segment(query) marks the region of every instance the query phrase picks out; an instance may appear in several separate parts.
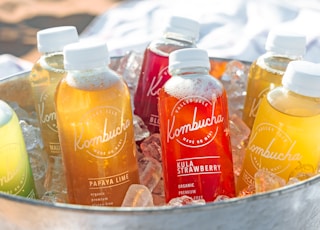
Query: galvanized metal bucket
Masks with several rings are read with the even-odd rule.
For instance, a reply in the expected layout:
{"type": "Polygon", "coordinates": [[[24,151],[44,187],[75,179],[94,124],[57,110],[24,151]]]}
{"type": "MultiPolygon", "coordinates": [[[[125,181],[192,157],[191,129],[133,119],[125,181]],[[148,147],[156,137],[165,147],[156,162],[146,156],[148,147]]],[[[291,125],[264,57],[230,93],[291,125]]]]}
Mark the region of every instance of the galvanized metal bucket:
{"type": "MultiPolygon", "coordinates": [[[[38,200],[34,200],[0,193],[0,229],[16,230],[41,229],[153,229],[208,229],[212,230],[253,229],[265,230],[274,229],[297,229],[318,230],[320,226],[320,175],[302,182],[269,192],[258,194],[243,198],[235,198],[219,202],[202,205],[179,207],[172,207],[166,206],[142,208],[126,208],[98,207],[75,205],[60,203],[48,203],[38,200]]],[[[28,71],[0,80],[0,98],[4,100],[16,100],[25,110],[32,110],[31,90],[27,81],[28,71]]]]}

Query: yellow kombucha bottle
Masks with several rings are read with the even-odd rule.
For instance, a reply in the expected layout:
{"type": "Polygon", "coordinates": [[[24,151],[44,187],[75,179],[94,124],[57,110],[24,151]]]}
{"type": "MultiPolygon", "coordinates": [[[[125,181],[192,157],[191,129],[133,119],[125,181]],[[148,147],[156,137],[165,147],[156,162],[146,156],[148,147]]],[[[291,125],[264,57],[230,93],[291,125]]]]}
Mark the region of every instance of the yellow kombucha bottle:
{"type": "Polygon", "coordinates": [[[283,85],[272,90],[262,99],[246,150],[243,168],[238,179],[237,188],[238,192],[244,189],[249,185],[254,183],[254,177],[256,172],[260,169],[267,170],[277,175],[287,181],[292,177],[296,177],[301,173],[313,174],[317,172],[320,154],[319,129],[320,131],[320,65],[304,61],[293,61],[290,62],[282,80],[283,85]]]}
{"type": "Polygon", "coordinates": [[[56,121],[56,116],[54,104],[54,96],[57,84],[66,74],[63,63],[63,56],[62,52],[65,45],[78,41],[78,36],[76,28],[72,26],[62,26],[60,27],[56,27],[40,30],[37,34],[37,43],[38,51],[42,54],[38,61],[35,64],[31,71],[29,78],[32,88],[35,107],[40,125],[41,133],[45,150],[48,155],[61,155],[57,126],[56,121]]]}
{"type": "Polygon", "coordinates": [[[105,42],[92,41],[88,42],[84,41],[66,46],[64,50],[64,59],[65,67],[68,73],[58,86],[55,99],[58,129],[65,169],[69,203],[98,206],[121,206],[126,192],[130,185],[139,183],[137,163],[135,155],[136,148],[135,143],[129,90],[125,82],[115,72],[108,68],[109,59],[107,46],[105,42]]]}
{"type": "Polygon", "coordinates": [[[0,173],[0,191],[8,194],[17,195],[29,198],[36,198],[37,196],[33,176],[30,165],[29,158],[26,148],[22,132],[17,115],[8,104],[1,100],[0,101],[0,173]]]}
{"type": "Polygon", "coordinates": [[[266,53],[262,55],[256,60],[252,64],[249,71],[247,85],[247,94],[245,100],[243,114],[243,120],[247,125],[251,129],[262,98],[271,90],[281,85],[281,80],[289,62],[295,60],[301,60],[305,52],[306,40],[305,36],[300,34],[290,32],[277,29],[274,29],[269,32],[265,46],[266,53]]]}

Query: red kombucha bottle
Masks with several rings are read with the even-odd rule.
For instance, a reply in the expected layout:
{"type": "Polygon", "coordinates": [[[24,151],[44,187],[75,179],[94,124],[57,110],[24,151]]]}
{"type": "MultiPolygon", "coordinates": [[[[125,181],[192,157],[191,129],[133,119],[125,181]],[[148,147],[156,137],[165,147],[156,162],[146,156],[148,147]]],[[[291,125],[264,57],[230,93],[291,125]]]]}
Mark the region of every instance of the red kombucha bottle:
{"type": "Polygon", "coordinates": [[[157,107],[159,91],[165,82],[170,78],[170,74],[168,72],[168,58],[170,53],[175,50],[185,48],[196,47],[195,42],[198,37],[199,31],[199,23],[193,20],[186,18],[174,16],[170,18],[169,23],[164,32],[162,37],[151,42],[145,51],[142,67],[137,87],[137,90],[134,97],[134,113],[142,118],[151,133],[155,133],[159,132],[159,128],[158,107],[157,107]]]}
{"type": "Polygon", "coordinates": [[[225,195],[229,197],[235,197],[235,191],[232,156],[232,152],[229,133],[228,112],[226,93],[221,83],[216,79],[209,75],[210,64],[207,52],[203,50],[195,48],[190,48],[171,52],[169,59],[169,71],[172,76],[165,84],[160,91],[159,98],[159,109],[160,131],[162,146],[166,203],[173,198],[185,195],[192,197],[194,199],[203,199],[208,202],[213,201],[219,195],[225,195]]]}

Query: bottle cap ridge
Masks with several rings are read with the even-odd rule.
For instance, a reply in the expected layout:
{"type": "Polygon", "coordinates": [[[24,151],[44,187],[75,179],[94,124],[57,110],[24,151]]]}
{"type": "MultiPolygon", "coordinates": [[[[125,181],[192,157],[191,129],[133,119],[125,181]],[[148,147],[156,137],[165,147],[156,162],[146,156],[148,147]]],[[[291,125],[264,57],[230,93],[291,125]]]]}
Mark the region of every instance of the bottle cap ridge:
{"type": "Polygon", "coordinates": [[[78,33],[76,27],[72,26],[61,26],[59,27],[54,27],[38,31],[37,34],[37,45],[38,51],[42,53],[55,52],[62,51],[64,46],[71,43],[78,42],[79,38],[78,37],[78,33]]]}
{"type": "Polygon", "coordinates": [[[265,50],[274,52],[278,54],[291,55],[298,56],[302,56],[305,54],[306,50],[306,36],[301,34],[296,33],[278,29],[274,29],[269,32],[265,46],[265,50]]]}
{"type": "Polygon", "coordinates": [[[203,67],[209,69],[210,69],[210,62],[207,51],[202,49],[196,48],[184,48],[186,49],[182,49],[174,51],[169,55],[169,64],[168,68],[170,73],[175,69],[185,68],[188,67],[192,68],[197,67],[203,67]]]}
{"type": "Polygon", "coordinates": [[[320,64],[316,64],[311,62],[305,61],[291,61],[288,65],[285,73],[282,79],[282,85],[286,88],[298,94],[311,97],[315,97],[320,98],[320,64]]]}
{"type": "Polygon", "coordinates": [[[85,40],[77,43],[70,44],[64,47],[64,64],[66,70],[86,70],[103,66],[107,66],[110,61],[107,44],[102,41],[89,40],[85,40]]]}
{"type": "Polygon", "coordinates": [[[172,16],[169,20],[169,22],[165,30],[165,32],[170,33],[176,33],[185,35],[191,37],[195,40],[197,40],[199,36],[200,26],[199,22],[195,21],[195,20],[183,17],[177,16],[172,16]]]}
{"type": "Polygon", "coordinates": [[[5,102],[1,100],[0,101],[0,127],[1,127],[6,124],[10,121],[13,115],[13,111],[9,105],[5,102]]]}

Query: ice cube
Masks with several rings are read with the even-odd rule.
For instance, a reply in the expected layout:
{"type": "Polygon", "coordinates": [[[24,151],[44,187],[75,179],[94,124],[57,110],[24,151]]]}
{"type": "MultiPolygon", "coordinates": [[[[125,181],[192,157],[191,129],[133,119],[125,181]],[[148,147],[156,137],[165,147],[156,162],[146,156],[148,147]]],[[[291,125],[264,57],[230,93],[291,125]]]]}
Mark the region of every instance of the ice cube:
{"type": "Polygon", "coordinates": [[[140,183],[145,186],[152,192],[159,182],[162,177],[162,165],[158,161],[153,158],[149,157],[144,157],[138,162],[139,168],[140,183]]]}
{"type": "Polygon", "coordinates": [[[255,186],[256,185],[253,184],[249,185],[245,188],[243,190],[239,191],[238,196],[239,197],[244,197],[249,196],[255,194],[255,186]]]}
{"type": "Polygon", "coordinates": [[[159,161],[160,162],[162,162],[162,156],[161,145],[160,134],[158,133],[154,133],[149,137],[144,140],[140,145],[141,150],[145,157],[151,157],[159,161]]]}
{"type": "Polygon", "coordinates": [[[229,199],[231,198],[225,195],[218,195],[214,201],[212,202],[219,202],[224,201],[229,199]]]}
{"type": "Polygon", "coordinates": [[[143,121],[139,116],[135,115],[133,115],[133,121],[134,129],[135,141],[141,141],[146,138],[150,136],[150,132],[147,127],[143,121]]]}
{"type": "Polygon", "coordinates": [[[286,185],[286,181],[282,178],[271,172],[267,170],[259,169],[255,174],[255,189],[256,193],[266,192],[272,190],[282,187],[286,185]]]}
{"type": "Polygon", "coordinates": [[[184,195],[185,196],[178,197],[171,199],[168,203],[169,206],[178,206],[195,205],[202,205],[206,204],[206,203],[204,199],[200,199],[196,200],[188,196],[184,195]]]}
{"type": "Polygon", "coordinates": [[[221,76],[221,81],[225,88],[228,95],[228,99],[229,111],[230,114],[236,114],[240,117],[242,117],[242,113],[244,101],[246,94],[246,85],[247,77],[249,69],[250,66],[240,61],[234,60],[229,62],[226,66],[226,69],[222,77],[221,76]]]}
{"type": "Polygon", "coordinates": [[[40,129],[39,128],[29,124],[24,120],[20,120],[19,122],[21,127],[25,142],[27,151],[37,148],[43,148],[43,144],[41,136],[40,129]]]}
{"type": "Polygon", "coordinates": [[[151,193],[149,189],[145,186],[140,184],[132,184],[127,191],[124,199],[122,205],[122,207],[150,207],[154,206],[153,202],[153,198],[151,193]]]}

